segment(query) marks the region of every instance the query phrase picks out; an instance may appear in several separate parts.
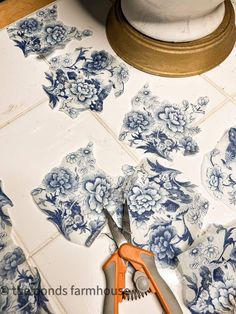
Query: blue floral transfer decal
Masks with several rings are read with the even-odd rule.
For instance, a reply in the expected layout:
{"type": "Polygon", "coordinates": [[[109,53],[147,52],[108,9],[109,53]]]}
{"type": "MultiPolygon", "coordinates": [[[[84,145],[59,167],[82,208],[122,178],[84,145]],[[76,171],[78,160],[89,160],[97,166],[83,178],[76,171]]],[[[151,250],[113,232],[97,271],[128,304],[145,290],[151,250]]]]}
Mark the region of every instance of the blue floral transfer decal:
{"type": "Polygon", "coordinates": [[[64,158],[60,166],[54,168],[46,175],[40,187],[32,191],[32,195],[37,205],[47,216],[48,220],[54,223],[63,236],[67,239],[81,245],[90,246],[100,233],[107,234],[106,219],[102,209],[106,208],[113,216],[119,226],[121,223],[124,199],[128,204],[131,223],[132,239],[134,244],[153,251],[156,257],[157,264],[162,267],[175,268],[178,262],[177,256],[190,246],[202,227],[203,220],[208,210],[208,202],[199,194],[194,192],[195,186],[191,182],[178,180],[177,176],[181,174],[178,170],[164,167],[155,160],[145,160],[138,166],[123,165],[121,176],[111,177],[96,166],[96,161],[93,154],[93,144],[89,142],[87,146],[69,154],[64,158]]]}
{"type": "Polygon", "coordinates": [[[182,151],[184,155],[192,155],[198,152],[199,148],[197,144],[192,137],[200,131],[199,127],[193,125],[197,116],[205,113],[205,108],[209,101],[208,97],[201,97],[197,99],[196,103],[191,103],[184,99],[181,104],[174,104],[166,102],[162,102],[158,100],[157,96],[153,95],[148,85],[145,85],[132,100],[132,110],[125,115],[121,132],[120,131],[119,140],[128,142],[130,146],[134,147],[148,153],[154,154],[171,161],[172,155],[178,151],[182,151]]]}
{"type": "Polygon", "coordinates": [[[184,278],[184,288],[185,302],[192,314],[217,314],[228,313],[233,314],[236,307],[236,223],[234,220],[229,226],[225,227],[221,225],[211,225],[194,243],[188,251],[179,256],[180,264],[180,270],[184,278]]]}
{"type": "Polygon", "coordinates": [[[227,205],[233,209],[236,209],[236,174],[235,170],[236,152],[236,128],[232,127],[226,132],[213,150],[205,156],[203,161],[202,168],[202,180],[204,185],[208,191],[215,199],[224,201],[223,202],[227,205]]]}
{"type": "Polygon", "coordinates": [[[90,246],[92,243],[101,232],[106,222],[105,217],[102,211],[104,207],[108,207],[110,212],[117,218],[117,224],[122,206],[122,192],[121,188],[124,181],[123,177],[112,178],[96,167],[96,162],[92,152],[93,144],[89,143],[87,146],[67,155],[60,166],[52,169],[45,177],[40,187],[32,191],[32,195],[39,208],[47,215],[48,219],[53,222],[64,237],[73,242],[83,245],[90,246]]]}
{"type": "Polygon", "coordinates": [[[77,48],[74,53],[68,53],[61,56],[53,57],[50,61],[50,72],[46,73],[46,77],[50,83],[50,86],[43,86],[43,87],[49,98],[50,107],[53,109],[59,104],[59,110],[64,112],[72,118],[76,118],[81,112],[88,110],[99,112],[103,110],[104,102],[113,88],[116,97],[120,96],[124,90],[124,84],[128,81],[129,75],[128,70],[125,64],[119,63],[117,59],[104,50],[98,51],[91,50],[90,48],[77,48]]]}
{"type": "Polygon", "coordinates": [[[18,314],[35,313],[52,313],[48,304],[48,300],[45,295],[43,288],[41,285],[41,278],[37,269],[32,269],[27,262],[23,250],[19,247],[15,246],[11,238],[11,227],[12,225],[7,210],[8,207],[13,205],[11,201],[2,190],[0,181],[0,262],[0,292],[1,296],[0,301],[0,313],[14,313],[18,314]]]}
{"type": "Polygon", "coordinates": [[[65,25],[61,22],[57,20],[57,6],[53,4],[53,6],[37,11],[36,14],[28,18],[21,20],[14,25],[8,28],[7,29],[9,36],[22,51],[25,57],[33,54],[40,56],[46,56],[53,52],[56,49],[62,48],[73,38],[77,40],[82,40],[82,39],[92,35],[92,31],[88,29],[79,30],[75,27],[70,27],[65,25]]]}
{"type": "Polygon", "coordinates": [[[162,166],[158,161],[147,159],[134,169],[132,174],[126,173],[125,196],[128,203],[132,225],[132,235],[134,244],[146,249],[153,251],[156,257],[157,265],[164,267],[175,268],[178,263],[178,256],[191,245],[194,239],[199,233],[202,227],[204,217],[207,213],[209,204],[202,196],[194,191],[196,186],[188,181],[180,181],[176,178],[182,173],[177,170],[162,166]]]}

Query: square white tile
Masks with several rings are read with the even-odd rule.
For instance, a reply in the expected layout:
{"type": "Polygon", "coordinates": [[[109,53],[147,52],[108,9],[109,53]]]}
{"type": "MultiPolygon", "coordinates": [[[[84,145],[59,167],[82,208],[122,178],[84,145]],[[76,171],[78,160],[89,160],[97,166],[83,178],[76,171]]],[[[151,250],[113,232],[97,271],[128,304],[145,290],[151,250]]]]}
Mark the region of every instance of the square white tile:
{"type": "Polygon", "coordinates": [[[1,74],[0,95],[1,93],[0,104],[0,127],[3,126],[24,112],[25,112],[47,97],[42,88],[42,83],[43,85],[45,75],[44,73],[47,69],[47,63],[43,60],[36,59],[35,57],[31,57],[25,58],[22,52],[19,48],[14,46],[14,42],[9,38],[6,29],[0,31],[1,55],[0,62],[1,74]]]}
{"type": "Polygon", "coordinates": [[[1,153],[1,163],[0,168],[1,178],[4,184],[5,190],[15,205],[10,211],[10,215],[17,233],[27,249],[30,253],[36,249],[56,233],[57,229],[51,223],[47,221],[46,216],[36,207],[30,194],[32,190],[40,185],[45,175],[54,167],[58,166],[65,155],[87,145],[90,140],[94,143],[94,154],[97,160],[98,166],[111,175],[114,176],[121,174],[121,166],[128,163],[132,165],[133,161],[131,158],[89,112],[84,113],[79,119],[72,120],[63,113],[51,110],[46,102],[45,102],[22,117],[0,130],[0,145],[4,148],[1,153]]]}

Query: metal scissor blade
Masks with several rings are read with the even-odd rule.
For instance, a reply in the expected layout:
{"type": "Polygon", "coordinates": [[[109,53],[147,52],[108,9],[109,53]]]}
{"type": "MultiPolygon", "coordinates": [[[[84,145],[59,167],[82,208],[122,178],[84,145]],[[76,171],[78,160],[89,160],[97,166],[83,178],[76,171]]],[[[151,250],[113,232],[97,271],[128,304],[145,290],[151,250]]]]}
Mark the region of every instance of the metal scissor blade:
{"type": "Polygon", "coordinates": [[[119,247],[123,244],[128,242],[121,232],[116,223],[110,214],[107,210],[108,209],[104,208],[103,211],[107,219],[109,228],[110,228],[111,233],[115,242],[116,242],[117,246],[119,247]]]}
{"type": "Polygon", "coordinates": [[[128,207],[127,201],[125,201],[124,206],[122,221],[122,232],[127,241],[127,242],[131,243],[131,232],[130,221],[128,207]]]}

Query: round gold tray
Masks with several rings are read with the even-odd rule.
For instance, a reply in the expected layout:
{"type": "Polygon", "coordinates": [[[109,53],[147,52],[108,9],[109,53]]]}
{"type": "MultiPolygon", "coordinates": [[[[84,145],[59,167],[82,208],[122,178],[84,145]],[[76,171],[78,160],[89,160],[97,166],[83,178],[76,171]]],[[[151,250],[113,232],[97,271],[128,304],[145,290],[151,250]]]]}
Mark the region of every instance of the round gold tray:
{"type": "Polygon", "coordinates": [[[120,0],[118,0],[112,8],[108,16],[106,30],[108,39],[112,47],[117,54],[128,63],[140,70],[156,75],[176,77],[190,76],[202,73],[216,66],[224,60],[229,54],[233,48],[236,37],[235,17],[233,7],[230,0],[225,0],[225,15],[221,24],[213,33],[201,39],[183,43],[173,43],[156,40],[144,35],[131,26],[123,15],[121,8],[120,0]]]}

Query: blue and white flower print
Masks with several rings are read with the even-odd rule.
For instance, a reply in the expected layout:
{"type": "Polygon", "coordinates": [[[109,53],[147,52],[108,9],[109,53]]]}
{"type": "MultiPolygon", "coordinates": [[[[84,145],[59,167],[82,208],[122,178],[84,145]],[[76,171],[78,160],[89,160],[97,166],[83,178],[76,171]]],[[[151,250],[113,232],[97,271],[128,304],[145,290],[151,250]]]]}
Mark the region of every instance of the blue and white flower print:
{"type": "Polygon", "coordinates": [[[184,289],[185,303],[191,312],[193,314],[210,314],[235,313],[236,303],[236,221],[225,227],[221,225],[211,225],[193,244],[188,250],[179,256],[180,264],[180,270],[184,278],[184,289]]]}
{"type": "Polygon", "coordinates": [[[118,62],[114,57],[104,50],[98,51],[94,51],[89,48],[77,48],[74,53],[66,53],[65,55],[54,57],[50,60],[50,73],[46,73],[46,78],[50,81],[50,86],[43,86],[43,87],[49,98],[50,107],[53,109],[59,104],[59,110],[64,112],[72,118],[76,118],[81,112],[88,110],[99,112],[103,110],[104,102],[113,88],[116,97],[120,96],[124,90],[124,85],[127,81],[129,77],[128,68],[123,64],[118,62]]]}
{"type": "Polygon", "coordinates": [[[27,262],[23,250],[19,247],[15,246],[11,238],[11,227],[12,225],[7,210],[9,206],[13,206],[11,201],[3,191],[0,183],[0,218],[1,220],[0,227],[0,292],[1,296],[0,301],[0,313],[14,313],[18,314],[35,313],[52,313],[43,289],[41,286],[41,280],[40,275],[37,269],[32,269],[27,262]]]}
{"type": "Polygon", "coordinates": [[[236,171],[235,167],[236,155],[236,128],[233,127],[226,131],[226,132],[217,144],[215,148],[209,153],[205,156],[202,165],[202,179],[203,183],[207,190],[215,199],[220,200],[233,209],[236,209],[236,171]]]}
{"type": "Polygon", "coordinates": [[[178,260],[178,256],[191,245],[194,239],[199,233],[202,227],[204,217],[207,213],[209,204],[200,194],[194,192],[195,186],[188,181],[184,182],[178,180],[176,177],[182,173],[177,170],[164,167],[155,159],[147,159],[142,162],[126,177],[125,190],[125,197],[128,203],[131,222],[132,236],[134,244],[153,251],[156,257],[157,266],[173,268],[177,266],[178,260]]]}
{"type": "Polygon", "coordinates": [[[193,139],[193,136],[201,130],[193,124],[199,114],[205,114],[204,110],[209,101],[208,97],[204,96],[197,99],[196,103],[191,103],[185,99],[180,105],[158,100],[157,96],[153,95],[148,85],[145,85],[134,97],[132,100],[132,110],[125,115],[121,132],[119,137],[121,141],[125,141],[129,143],[129,145],[148,153],[155,154],[163,158],[170,160],[176,151],[182,151],[184,155],[192,155],[198,152],[199,148],[197,144],[193,139]]]}
{"type": "Polygon", "coordinates": [[[93,154],[93,144],[89,143],[85,148],[81,148],[74,152],[68,154],[63,160],[61,165],[51,170],[45,177],[40,187],[32,191],[32,195],[37,205],[47,216],[48,220],[54,223],[63,236],[67,239],[78,244],[90,246],[97,236],[101,233],[106,221],[103,209],[105,207],[116,217],[114,217],[119,224],[120,211],[122,207],[122,188],[124,181],[123,177],[112,178],[96,166],[96,161],[93,154]]]}
{"type": "Polygon", "coordinates": [[[21,20],[12,26],[7,29],[9,36],[22,51],[25,57],[33,54],[42,57],[50,54],[56,49],[63,48],[69,40],[70,41],[73,37],[77,40],[82,40],[82,39],[92,35],[92,30],[86,29],[81,31],[74,27],[70,27],[65,25],[61,22],[57,20],[57,5],[52,6],[44,9],[39,10],[36,14],[28,18],[21,20]]]}

